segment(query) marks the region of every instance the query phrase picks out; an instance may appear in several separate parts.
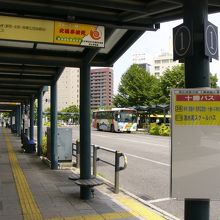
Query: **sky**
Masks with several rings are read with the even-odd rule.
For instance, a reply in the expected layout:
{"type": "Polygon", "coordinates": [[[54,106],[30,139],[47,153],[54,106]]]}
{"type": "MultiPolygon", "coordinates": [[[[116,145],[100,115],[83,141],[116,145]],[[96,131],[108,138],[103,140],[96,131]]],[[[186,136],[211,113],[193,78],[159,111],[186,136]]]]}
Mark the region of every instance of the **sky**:
{"type": "MultiPolygon", "coordinates": [[[[132,63],[132,55],[134,54],[141,53],[145,53],[154,56],[158,54],[162,51],[168,51],[169,45],[169,40],[170,36],[172,39],[172,29],[182,23],[182,20],[179,20],[170,22],[162,23],[161,22],[160,29],[155,32],[150,32],[148,31],[143,34],[125,53],[115,62],[113,67],[114,75],[114,94],[116,94],[118,89],[118,86],[120,82],[120,79],[123,73],[125,73],[132,63]]],[[[219,80],[218,84],[220,85],[220,61],[216,61],[214,59],[210,65],[210,72],[213,73],[217,73],[218,78],[219,80]]],[[[208,20],[212,23],[218,27],[218,34],[220,37],[219,33],[220,25],[220,13],[216,13],[216,14],[209,15],[208,20]]],[[[219,45],[220,47],[220,42],[219,45]]]]}

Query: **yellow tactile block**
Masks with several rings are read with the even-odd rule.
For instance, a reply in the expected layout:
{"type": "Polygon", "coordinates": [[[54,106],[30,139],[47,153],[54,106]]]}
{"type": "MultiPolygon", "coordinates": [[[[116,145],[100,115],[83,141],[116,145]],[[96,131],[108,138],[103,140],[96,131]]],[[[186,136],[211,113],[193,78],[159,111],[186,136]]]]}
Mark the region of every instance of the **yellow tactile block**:
{"type": "Polygon", "coordinates": [[[16,186],[19,198],[23,216],[24,220],[43,220],[43,218],[37,205],[34,199],[26,179],[24,174],[19,164],[14,151],[11,143],[7,134],[3,128],[3,131],[4,137],[8,151],[8,155],[11,166],[12,171],[16,186]]]}
{"type": "Polygon", "coordinates": [[[121,203],[121,204],[128,208],[129,212],[130,212],[135,216],[142,217],[143,219],[150,220],[167,220],[158,214],[154,212],[149,208],[148,208],[144,205],[137,201],[131,198],[124,197],[116,199],[121,203]]]}

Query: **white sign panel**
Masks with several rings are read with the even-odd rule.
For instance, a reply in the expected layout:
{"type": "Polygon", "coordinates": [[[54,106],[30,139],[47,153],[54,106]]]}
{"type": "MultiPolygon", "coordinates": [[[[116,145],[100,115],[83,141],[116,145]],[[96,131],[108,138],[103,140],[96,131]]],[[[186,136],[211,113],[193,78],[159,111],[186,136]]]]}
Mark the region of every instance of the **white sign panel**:
{"type": "Polygon", "coordinates": [[[171,96],[172,126],[171,153],[171,196],[181,200],[187,198],[203,198],[216,200],[220,199],[220,130],[220,89],[174,89],[171,96]]]}

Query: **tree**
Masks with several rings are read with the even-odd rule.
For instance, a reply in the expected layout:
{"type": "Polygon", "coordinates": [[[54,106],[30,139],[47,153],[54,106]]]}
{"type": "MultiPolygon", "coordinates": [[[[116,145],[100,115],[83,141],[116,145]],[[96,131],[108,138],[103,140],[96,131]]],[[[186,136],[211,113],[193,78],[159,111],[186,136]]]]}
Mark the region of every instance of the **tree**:
{"type": "Polygon", "coordinates": [[[66,122],[68,122],[70,118],[71,120],[72,118],[73,122],[78,122],[79,120],[79,109],[76,105],[72,105],[70,106],[69,106],[61,110],[60,114],[61,112],[61,114],[59,118],[60,119],[66,122]]]}
{"type": "Polygon", "coordinates": [[[160,77],[160,89],[161,93],[160,100],[159,102],[162,104],[169,104],[170,102],[170,90],[173,88],[184,88],[185,84],[184,75],[184,65],[177,65],[170,69],[165,70],[164,74],[160,77]]]}
{"type": "MultiPolygon", "coordinates": [[[[160,90],[158,90],[162,93],[158,95],[160,96],[158,99],[160,104],[169,104],[170,102],[170,90],[173,88],[183,88],[185,87],[184,70],[184,66],[183,64],[181,65],[177,65],[175,66],[171,69],[167,69],[161,77],[160,80],[160,90]]],[[[216,74],[214,74],[214,75],[210,73],[210,86],[211,88],[215,88],[219,87],[217,85],[218,79],[216,74]]]]}
{"type": "Polygon", "coordinates": [[[159,82],[159,80],[155,77],[151,75],[142,68],[137,65],[138,64],[133,64],[122,76],[118,91],[118,94],[114,97],[113,102],[114,105],[118,107],[140,106],[147,105],[151,104],[151,102],[154,98],[155,93],[154,92],[155,88],[159,82]]]}
{"type": "Polygon", "coordinates": [[[50,120],[50,110],[51,112],[50,107],[47,107],[49,108],[44,109],[44,113],[46,113],[45,116],[49,122],[50,120]]]}

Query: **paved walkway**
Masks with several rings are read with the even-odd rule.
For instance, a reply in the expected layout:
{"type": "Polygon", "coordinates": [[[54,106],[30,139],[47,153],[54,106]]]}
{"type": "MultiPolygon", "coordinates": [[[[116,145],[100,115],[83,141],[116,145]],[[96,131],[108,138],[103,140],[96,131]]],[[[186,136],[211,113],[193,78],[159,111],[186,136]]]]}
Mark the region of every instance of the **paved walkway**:
{"type": "Polygon", "coordinates": [[[107,190],[106,184],[95,188],[95,196],[87,201],[80,200],[80,188],[72,181],[67,178],[73,172],[70,170],[50,170],[41,160],[36,154],[28,154],[22,153],[20,139],[13,134],[8,129],[0,128],[0,220],[58,220],[92,220],[115,219],[121,219],[134,220],[138,219],[155,220],[164,220],[164,218],[150,209],[124,194],[115,195],[107,190]]]}

